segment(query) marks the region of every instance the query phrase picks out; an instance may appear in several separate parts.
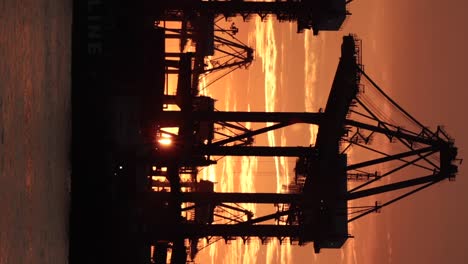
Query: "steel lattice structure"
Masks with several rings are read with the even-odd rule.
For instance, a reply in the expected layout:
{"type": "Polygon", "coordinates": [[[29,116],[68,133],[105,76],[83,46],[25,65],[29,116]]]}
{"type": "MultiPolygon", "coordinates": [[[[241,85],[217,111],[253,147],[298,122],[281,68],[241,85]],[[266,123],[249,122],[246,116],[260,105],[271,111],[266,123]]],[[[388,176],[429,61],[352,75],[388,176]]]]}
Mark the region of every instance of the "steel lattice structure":
{"type": "Polygon", "coordinates": [[[434,132],[424,126],[391,99],[363,70],[360,54],[360,41],[350,35],[343,38],[342,53],[325,110],[317,113],[255,112],[223,112],[214,110],[214,101],[189,97],[182,100],[181,111],[162,111],[157,121],[160,128],[169,127],[179,127],[179,135],[174,135],[171,147],[158,146],[145,154],[145,163],[153,165],[167,167],[166,177],[169,181],[170,192],[150,192],[145,194],[144,198],[151,207],[158,205],[158,209],[171,215],[164,220],[153,218],[145,219],[146,227],[145,235],[150,243],[155,245],[162,241],[173,241],[173,247],[174,261],[185,259],[185,253],[174,248],[184,248],[185,239],[192,241],[192,251],[196,251],[196,244],[199,239],[219,237],[229,240],[238,236],[247,241],[250,237],[258,237],[263,241],[270,237],[296,242],[301,245],[312,242],[317,253],[322,248],[340,248],[350,236],[347,224],[446,179],[453,179],[457,172],[457,150],[452,139],[439,126],[434,132]],[[210,189],[202,191],[181,192],[180,168],[204,166],[217,163],[211,156],[283,156],[296,157],[295,193],[217,193],[210,189]],[[314,146],[300,147],[283,146],[279,147],[254,146],[251,139],[262,133],[299,123],[318,125],[319,129],[314,146]],[[213,222],[216,207],[230,206],[233,210],[233,203],[251,203],[281,205],[272,213],[258,216],[239,208],[235,209],[245,214],[228,223],[218,224],[213,222]],[[365,95],[374,90],[412,124],[412,128],[405,128],[386,119],[374,110],[365,95]],[[238,126],[239,122],[266,122],[274,124],[255,130],[245,129],[234,135],[225,135],[220,139],[214,136],[215,124],[238,126]],[[351,148],[361,148],[374,154],[355,162],[350,162],[347,154],[351,148]],[[383,193],[397,193],[394,197],[382,202],[378,201],[369,204],[369,199],[383,193]],[[394,152],[371,143],[377,140],[400,145],[394,152]],[[386,182],[379,180],[395,175],[403,171],[403,179],[386,182]],[[192,210],[196,213],[193,219],[182,218],[180,213],[192,210]],[[383,172],[372,169],[381,164],[391,164],[390,168],[383,172]],[[248,140],[249,144],[234,144],[244,140],[248,140]],[[364,89],[363,81],[371,84],[364,89]],[[417,169],[407,171],[410,166],[417,169]],[[364,204],[354,204],[362,200],[364,204]],[[421,175],[421,171],[429,172],[421,175]]]}

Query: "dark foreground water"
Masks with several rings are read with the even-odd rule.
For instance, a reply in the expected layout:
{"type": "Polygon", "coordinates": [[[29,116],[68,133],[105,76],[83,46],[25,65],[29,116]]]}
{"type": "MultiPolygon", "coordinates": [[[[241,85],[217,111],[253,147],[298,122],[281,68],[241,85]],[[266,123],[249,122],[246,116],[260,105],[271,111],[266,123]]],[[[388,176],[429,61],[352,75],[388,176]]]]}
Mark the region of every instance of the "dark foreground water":
{"type": "Polygon", "coordinates": [[[68,262],[68,229],[70,172],[71,102],[70,98],[71,90],[71,21],[72,5],[71,0],[0,0],[0,196],[0,264],[21,263],[57,263],[62,264],[68,262]]]}

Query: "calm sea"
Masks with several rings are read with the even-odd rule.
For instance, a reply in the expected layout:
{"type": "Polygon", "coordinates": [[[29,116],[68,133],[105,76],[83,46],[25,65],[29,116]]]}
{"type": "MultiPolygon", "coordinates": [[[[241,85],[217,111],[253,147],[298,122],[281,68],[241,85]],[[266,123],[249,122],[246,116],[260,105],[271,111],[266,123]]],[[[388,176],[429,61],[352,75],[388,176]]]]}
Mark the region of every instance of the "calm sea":
{"type": "Polygon", "coordinates": [[[68,228],[70,169],[71,106],[70,102],[71,78],[71,22],[72,0],[0,0],[0,196],[0,264],[13,263],[68,263],[68,228]]]}

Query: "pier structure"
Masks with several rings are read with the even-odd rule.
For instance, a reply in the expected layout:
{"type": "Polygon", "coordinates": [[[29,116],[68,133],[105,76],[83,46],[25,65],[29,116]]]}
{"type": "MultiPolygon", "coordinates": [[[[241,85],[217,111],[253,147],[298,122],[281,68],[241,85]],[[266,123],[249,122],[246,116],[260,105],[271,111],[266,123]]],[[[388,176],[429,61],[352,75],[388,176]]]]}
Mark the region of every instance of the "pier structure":
{"type": "Polygon", "coordinates": [[[367,73],[362,65],[360,41],[353,35],[343,37],[341,56],[326,107],[322,111],[293,113],[275,112],[228,112],[215,110],[216,99],[201,95],[199,88],[200,78],[206,74],[248,67],[254,59],[255,51],[237,39],[236,25],[220,26],[216,22],[238,16],[247,21],[253,16],[297,23],[297,32],[311,29],[315,35],[321,31],[339,30],[349,13],[346,9],[349,0],[280,0],[269,2],[258,2],[238,0],[214,1],[188,0],[160,1],[156,0],[116,1],[87,0],[74,2],[73,61],[73,170],[70,257],[79,263],[184,263],[193,261],[200,249],[198,241],[205,240],[212,243],[218,239],[228,242],[239,237],[246,242],[257,237],[263,242],[275,237],[281,242],[301,245],[312,244],[316,253],[323,249],[341,247],[350,237],[348,224],[444,180],[453,180],[457,172],[457,147],[442,127],[431,129],[423,125],[389,97],[367,73]],[[213,182],[201,180],[198,176],[200,168],[216,165],[218,156],[285,156],[295,158],[295,176],[286,193],[216,193],[213,182]],[[256,145],[255,136],[300,123],[319,126],[317,138],[313,145],[268,147],[256,145]],[[273,210],[262,215],[242,207],[242,203],[269,204],[273,210]],[[166,41],[173,39],[180,41],[177,51],[166,51],[166,41]],[[167,93],[168,76],[176,77],[175,93],[167,93]],[[248,129],[244,122],[269,123],[264,128],[248,129]]]}
{"type": "Polygon", "coordinates": [[[351,14],[346,10],[347,1],[343,0],[304,0],[294,1],[290,0],[268,1],[251,1],[237,0],[215,1],[188,0],[178,0],[165,3],[157,17],[162,20],[171,21],[181,21],[187,18],[200,17],[214,17],[221,16],[225,19],[236,16],[241,16],[244,21],[248,21],[253,16],[257,15],[263,20],[272,15],[280,22],[297,22],[297,32],[299,33],[306,29],[312,29],[315,35],[320,31],[329,30],[339,30],[347,15],[351,14]]]}
{"type": "Polygon", "coordinates": [[[217,73],[216,77],[212,78],[212,83],[236,69],[249,67],[254,58],[254,51],[235,36],[239,30],[234,23],[226,27],[218,25],[223,21],[239,16],[245,21],[249,21],[251,17],[257,15],[263,20],[271,16],[281,22],[296,22],[298,34],[306,29],[312,29],[315,35],[320,31],[338,31],[349,14],[346,8],[347,2],[343,0],[326,1],[322,0],[280,1],[255,1],[232,0],[222,1],[179,0],[155,4],[155,1],[146,1],[144,7],[147,12],[145,16],[149,20],[155,21],[155,26],[164,30],[166,39],[172,39],[179,40],[179,51],[165,53],[165,74],[179,74],[181,69],[181,55],[189,50],[194,54],[192,73],[195,78],[192,79],[192,94],[197,95],[199,90],[199,80],[202,75],[217,73]],[[192,48],[187,46],[190,42],[192,48]]]}
{"type": "MultiPolygon", "coordinates": [[[[424,126],[397,104],[367,75],[361,62],[360,41],[353,35],[343,37],[340,59],[325,110],[316,113],[260,112],[226,112],[214,110],[214,100],[207,97],[184,94],[190,87],[190,67],[185,65],[184,73],[179,75],[178,91],[180,111],[161,111],[152,122],[157,125],[158,135],[169,134],[170,144],[155,138],[155,145],[142,156],[145,166],[154,166],[165,170],[163,175],[167,180],[165,191],[154,191],[156,186],[150,183],[149,192],[143,192],[140,198],[146,212],[140,220],[144,228],[140,235],[158,252],[171,247],[172,263],[181,263],[187,259],[193,259],[198,251],[197,243],[201,239],[212,240],[218,236],[226,241],[239,237],[246,241],[255,236],[264,242],[272,238],[300,245],[313,243],[316,254],[323,248],[340,248],[351,235],[348,231],[348,223],[374,212],[446,179],[453,180],[457,172],[457,150],[453,141],[441,127],[433,131],[424,126]],[[188,192],[184,190],[185,182],[181,181],[182,171],[217,164],[213,156],[284,156],[296,158],[294,186],[289,193],[218,193],[206,182],[191,178],[192,185],[202,184],[204,188],[193,188],[188,192]],[[254,139],[257,135],[301,123],[319,125],[316,143],[311,146],[255,146],[254,139]],[[413,125],[411,129],[392,123],[375,111],[366,96],[372,89],[398,111],[413,125]],[[237,126],[242,122],[256,122],[273,124],[256,130],[240,130],[238,134],[221,137],[215,133],[217,124],[237,126]],[[238,203],[271,204],[274,211],[264,215],[257,215],[237,206],[238,203]],[[214,219],[223,216],[216,213],[218,207],[227,207],[236,211],[240,215],[227,223],[217,224],[214,219]],[[350,163],[347,152],[352,148],[360,148],[373,153],[356,162],[350,163]],[[400,144],[395,152],[372,145],[375,140],[386,140],[390,144],[400,144]],[[384,193],[393,195],[387,201],[371,200],[384,193]],[[179,127],[178,134],[165,133],[165,127],[179,127]],[[402,179],[389,182],[380,181],[382,178],[396,175],[402,179]],[[382,163],[392,168],[384,172],[375,171],[382,163]],[[364,87],[363,80],[370,85],[364,87]]],[[[189,61],[193,59],[188,53],[183,59],[189,61]]]]}

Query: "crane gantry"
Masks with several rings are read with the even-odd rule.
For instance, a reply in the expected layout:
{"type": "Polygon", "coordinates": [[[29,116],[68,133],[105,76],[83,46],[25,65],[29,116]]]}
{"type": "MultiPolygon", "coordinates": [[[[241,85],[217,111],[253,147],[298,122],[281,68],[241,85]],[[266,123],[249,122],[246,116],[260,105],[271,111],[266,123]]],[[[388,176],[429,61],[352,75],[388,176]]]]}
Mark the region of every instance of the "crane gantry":
{"type": "MultiPolygon", "coordinates": [[[[173,258],[181,260],[186,258],[184,249],[177,252],[176,248],[184,248],[185,239],[191,240],[192,248],[195,252],[198,239],[218,237],[228,240],[238,236],[247,241],[250,237],[258,237],[263,241],[270,237],[296,242],[301,246],[313,242],[316,253],[323,248],[340,248],[350,236],[347,228],[349,223],[446,179],[452,180],[457,172],[457,150],[453,141],[440,126],[434,131],[424,126],[387,95],[365,72],[361,63],[360,42],[354,35],[344,36],[340,59],[325,110],[320,112],[227,112],[214,110],[214,100],[206,97],[186,97],[180,111],[161,111],[156,122],[159,128],[170,127],[179,127],[179,134],[172,137],[172,146],[158,145],[146,154],[145,161],[149,165],[168,168],[165,175],[170,183],[166,192],[149,192],[144,195],[149,207],[172,216],[162,219],[151,217],[144,220],[146,228],[145,236],[154,246],[161,241],[173,241],[173,258]],[[237,156],[284,156],[297,157],[295,186],[290,193],[224,193],[214,192],[213,188],[182,193],[179,173],[186,167],[208,166],[216,163],[212,156],[237,156]],[[319,126],[315,145],[302,147],[292,146],[255,146],[252,139],[257,135],[301,123],[319,126]],[[269,214],[259,215],[246,213],[235,221],[220,224],[213,222],[215,208],[236,203],[248,203],[284,205],[269,214]],[[234,125],[241,122],[256,122],[273,124],[256,130],[244,130],[237,134],[221,138],[214,136],[215,124],[234,125]],[[372,90],[411,123],[411,127],[404,127],[376,110],[372,103],[377,97],[367,98],[372,90]],[[351,149],[362,149],[371,153],[350,162],[347,152],[351,149]],[[384,193],[397,193],[386,201],[376,201],[370,204],[368,200],[384,193]],[[194,211],[195,216],[192,220],[181,217],[182,212],[194,211]],[[396,147],[392,150],[372,142],[385,142],[396,147]],[[377,170],[382,163],[387,170],[383,172],[377,170]],[[234,144],[248,139],[251,144],[234,144]],[[363,86],[363,80],[371,85],[363,86]],[[385,177],[391,181],[381,181],[385,177]],[[361,200],[365,204],[355,204],[361,200]]],[[[185,60],[190,61],[190,54],[185,60]]]]}

